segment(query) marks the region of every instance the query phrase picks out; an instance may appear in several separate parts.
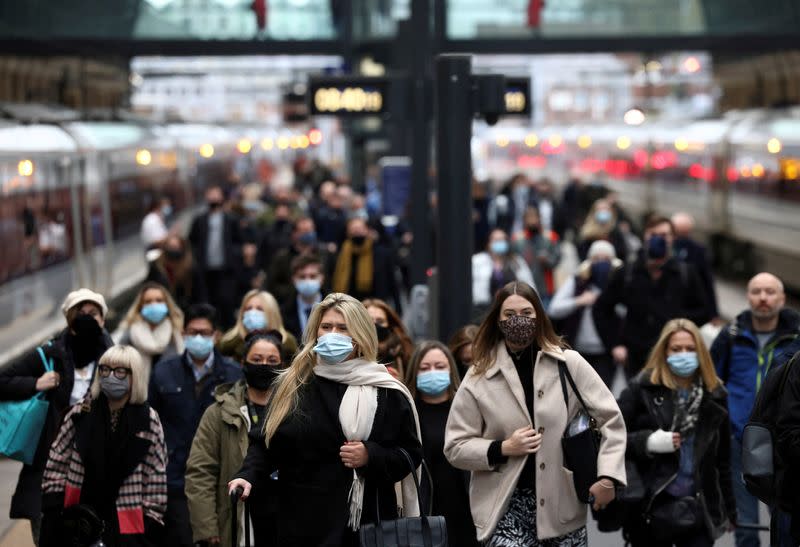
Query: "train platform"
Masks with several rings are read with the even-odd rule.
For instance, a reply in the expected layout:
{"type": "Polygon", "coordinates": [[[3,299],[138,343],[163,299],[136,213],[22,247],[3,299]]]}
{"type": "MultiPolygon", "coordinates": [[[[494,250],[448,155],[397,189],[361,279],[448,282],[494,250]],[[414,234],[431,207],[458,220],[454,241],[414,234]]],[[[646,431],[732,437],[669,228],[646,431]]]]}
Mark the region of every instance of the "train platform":
{"type": "MultiPolygon", "coordinates": [[[[0,547],[33,547],[28,521],[13,520],[8,519],[8,510],[21,464],[10,460],[0,460],[0,547]]],[[[740,282],[717,280],[716,289],[720,311],[723,318],[730,319],[747,307],[744,285],[740,282]]],[[[616,547],[624,544],[620,533],[602,533],[597,530],[595,522],[590,518],[588,523],[589,531],[589,543],[594,547],[616,547]]],[[[577,262],[575,249],[567,243],[563,247],[563,262],[557,273],[557,277],[563,279],[574,269],[577,262]]],[[[719,547],[734,547],[733,534],[727,534],[715,544],[719,547]]],[[[769,522],[766,509],[762,508],[762,523],[769,522]]],[[[762,533],[762,545],[768,545],[768,533],[762,533]]]]}

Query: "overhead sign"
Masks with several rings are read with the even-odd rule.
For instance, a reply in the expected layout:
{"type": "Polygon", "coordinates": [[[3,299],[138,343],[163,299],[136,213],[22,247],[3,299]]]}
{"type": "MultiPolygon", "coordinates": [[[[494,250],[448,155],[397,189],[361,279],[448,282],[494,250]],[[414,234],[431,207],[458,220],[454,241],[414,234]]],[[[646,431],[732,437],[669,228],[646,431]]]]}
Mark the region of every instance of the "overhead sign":
{"type": "Polygon", "coordinates": [[[505,98],[506,110],[505,116],[513,115],[530,116],[531,112],[530,79],[526,78],[510,78],[506,77],[506,84],[505,98]]]}
{"type": "Polygon", "coordinates": [[[341,116],[376,115],[386,114],[389,110],[390,79],[382,77],[363,77],[340,76],[336,77],[312,77],[309,82],[309,98],[311,115],[337,115],[341,116]]]}

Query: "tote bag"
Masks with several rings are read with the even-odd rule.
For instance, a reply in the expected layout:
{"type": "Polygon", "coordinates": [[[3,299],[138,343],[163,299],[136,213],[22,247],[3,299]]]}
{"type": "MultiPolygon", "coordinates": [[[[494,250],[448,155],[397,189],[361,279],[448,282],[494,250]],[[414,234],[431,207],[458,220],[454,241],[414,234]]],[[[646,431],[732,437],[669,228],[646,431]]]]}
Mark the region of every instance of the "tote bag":
{"type": "MultiPolygon", "coordinates": [[[[44,397],[46,392],[40,392],[30,399],[22,401],[9,401],[0,403],[0,453],[12,459],[31,465],[37,449],[49,408],[49,403],[44,397]]],[[[37,349],[46,371],[50,373],[54,369],[52,359],[47,359],[41,347],[37,349]]]]}

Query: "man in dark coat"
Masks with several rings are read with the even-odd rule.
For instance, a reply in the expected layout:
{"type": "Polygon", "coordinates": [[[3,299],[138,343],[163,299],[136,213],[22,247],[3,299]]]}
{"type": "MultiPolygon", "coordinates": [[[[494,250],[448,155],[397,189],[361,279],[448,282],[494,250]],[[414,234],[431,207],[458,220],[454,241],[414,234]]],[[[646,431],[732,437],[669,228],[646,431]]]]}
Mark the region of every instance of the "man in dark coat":
{"type": "Polygon", "coordinates": [[[219,336],[216,312],[209,304],[196,304],[189,309],[185,318],[184,336],[186,351],[181,355],[158,362],[152,372],[149,390],[149,405],[158,412],[162,422],[169,458],[167,468],[168,501],[165,517],[164,545],[171,547],[193,547],[187,500],[184,491],[184,475],[191,444],[203,413],[214,401],[214,391],[218,385],[235,382],[243,376],[240,367],[213,348],[219,336]]]}
{"type": "MultiPolygon", "coordinates": [[[[788,462],[782,491],[786,493],[791,500],[788,514],[783,511],[776,511],[777,515],[773,515],[774,536],[777,541],[772,542],[777,547],[787,547],[800,545],[800,481],[800,472],[797,465],[800,460],[800,355],[796,352],[788,359],[792,361],[786,383],[782,390],[776,428],[778,441],[777,448],[783,462],[788,462]]],[[[800,345],[797,341],[792,344],[791,348],[800,351],[800,345]]]]}
{"type": "Polygon", "coordinates": [[[62,306],[68,326],[52,340],[41,347],[45,360],[52,361],[54,372],[47,372],[41,355],[35,350],[19,360],[8,364],[0,369],[0,400],[27,400],[41,392],[46,392],[45,400],[49,402],[48,412],[32,464],[23,466],[11,504],[10,519],[30,519],[35,543],[38,539],[42,510],[42,477],[49,453],[50,447],[58,432],[62,418],[70,406],[79,403],[89,390],[96,371],[96,362],[105,350],[113,344],[104,327],[105,316],[108,310],[103,296],[87,289],[79,289],[68,294],[62,306]]]}
{"type": "Polygon", "coordinates": [[[612,348],[612,356],[617,363],[626,363],[629,377],[635,375],[644,365],[650,350],[657,340],[663,326],[671,319],[681,317],[690,319],[699,326],[711,319],[708,309],[705,290],[694,268],[673,258],[670,254],[674,233],[670,219],[655,216],[649,220],[645,229],[645,253],[633,264],[614,272],[607,286],[594,305],[593,314],[598,332],[606,348],[612,348]],[[616,309],[621,303],[626,309],[626,317],[620,318],[616,309]]]}
{"type": "Polygon", "coordinates": [[[323,297],[322,288],[325,282],[325,276],[322,269],[322,261],[315,255],[299,255],[293,259],[291,264],[294,292],[290,297],[281,303],[281,315],[284,321],[284,328],[294,335],[297,340],[301,341],[313,307],[321,301],[323,297]]]}
{"type": "Polygon", "coordinates": [[[674,253],[676,258],[693,266],[700,277],[708,298],[709,313],[715,318],[719,316],[716,296],[714,288],[714,279],[706,247],[696,241],[692,237],[692,232],[694,228],[694,219],[687,213],[680,212],[673,215],[671,219],[675,230],[674,253]]]}
{"type": "Polygon", "coordinates": [[[267,289],[280,302],[284,302],[291,297],[294,292],[294,285],[291,264],[299,256],[315,256],[322,262],[322,272],[327,275],[330,268],[331,259],[324,247],[319,244],[313,219],[307,217],[300,217],[294,221],[291,237],[291,246],[280,250],[275,254],[269,255],[263,254],[260,259],[263,268],[267,273],[267,280],[266,285],[267,289]]]}
{"type": "Polygon", "coordinates": [[[191,226],[188,238],[191,244],[195,264],[199,265],[204,273],[209,302],[217,308],[221,324],[225,329],[234,323],[235,296],[236,284],[229,281],[242,263],[241,245],[242,239],[237,220],[223,211],[224,195],[221,186],[212,186],[206,192],[207,211],[195,218],[191,226]]]}

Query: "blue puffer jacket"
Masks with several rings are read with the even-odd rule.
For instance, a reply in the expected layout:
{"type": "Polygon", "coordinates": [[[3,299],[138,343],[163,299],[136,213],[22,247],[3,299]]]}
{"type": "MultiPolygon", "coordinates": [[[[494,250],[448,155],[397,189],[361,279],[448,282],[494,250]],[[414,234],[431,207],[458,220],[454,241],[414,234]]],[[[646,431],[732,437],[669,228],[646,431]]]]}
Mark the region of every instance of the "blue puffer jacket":
{"type": "Polygon", "coordinates": [[[767,374],[786,360],[785,356],[800,335],[800,314],[790,309],[784,308],[780,313],[777,329],[768,342],[759,351],[759,343],[752,326],[751,311],[746,311],[737,316],[736,321],[724,328],[713,342],[710,352],[718,374],[725,384],[728,391],[728,403],[732,433],[741,441],[743,429],[749,419],[757,392],[767,374]]]}
{"type": "Polygon", "coordinates": [[[168,451],[167,477],[168,489],[183,492],[185,469],[192,442],[201,418],[206,409],[214,402],[214,394],[216,387],[222,384],[235,382],[242,377],[241,367],[215,350],[213,364],[209,374],[201,380],[199,385],[195,378],[187,353],[164,360],[157,363],[151,376],[149,391],[149,400],[151,407],[157,411],[161,419],[168,451]]]}

